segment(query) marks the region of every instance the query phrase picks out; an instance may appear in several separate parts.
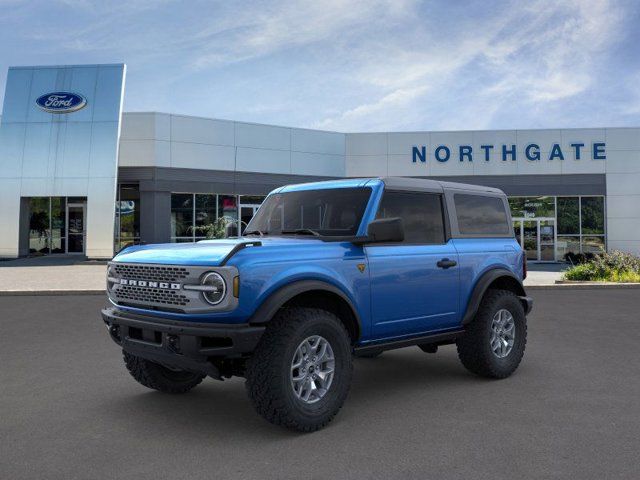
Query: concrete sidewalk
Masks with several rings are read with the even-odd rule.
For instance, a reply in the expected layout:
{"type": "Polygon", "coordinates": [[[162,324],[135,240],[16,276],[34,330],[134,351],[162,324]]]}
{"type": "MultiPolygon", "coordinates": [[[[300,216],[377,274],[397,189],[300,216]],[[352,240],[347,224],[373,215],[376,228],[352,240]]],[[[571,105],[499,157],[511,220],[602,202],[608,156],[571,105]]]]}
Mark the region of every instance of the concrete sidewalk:
{"type": "Polygon", "coordinates": [[[37,294],[52,294],[103,293],[106,288],[106,262],[88,261],[82,257],[60,256],[62,257],[45,257],[25,258],[0,262],[0,295],[37,294]]]}
{"type": "MultiPolygon", "coordinates": [[[[88,261],[81,257],[61,256],[63,257],[47,257],[27,258],[0,262],[0,295],[41,294],[87,294],[104,293],[106,286],[106,262],[88,261]]],[[[529,264],[529,271],[528,276],[524,283],[525,287],[546,286],[553,286],[556,280],[560,279],[563,270],[568,266],[564,264],[529,264]]]]}
{"type": "Polygon", "coordinates": [[[527,277],[524,282],[525,287],[532,286],[549,286],[554,285],[556,281],[561,279],[564,270],[570,267],[570,265],[563,263],[528,263],[527,268],[528,272],[527,277]]]}

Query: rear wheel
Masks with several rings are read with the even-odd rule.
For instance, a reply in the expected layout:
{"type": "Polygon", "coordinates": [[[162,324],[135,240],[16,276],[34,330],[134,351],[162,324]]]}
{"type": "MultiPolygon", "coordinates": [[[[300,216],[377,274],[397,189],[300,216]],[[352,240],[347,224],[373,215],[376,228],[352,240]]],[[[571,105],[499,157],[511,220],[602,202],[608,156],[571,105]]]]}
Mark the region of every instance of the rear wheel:
{"type": "Polygon", "coordinates": [[[246,388],[251,401],[257,412],[270,422],[294,430],[306,432],[318,430],[330,422],[342,406],[347,396],[351,381],[352,363],[350,338],[342,322],[332,313],[316,308],[294,307],[281,310],[269,324],[247,365],[246,378],[246,388]]]}
{"type": "Polygon", "coordinates": [[[457,340],[458,355],[464,366],[470,371],[478,375],[491,378],[504,378],[510,376],[518,367],[523,357],[526,344],[527,332],[526,318],[522,304],[516,295],[512,291],[491,289],[487,292],[474,319],[467,327],[464,335],[457,340]]]}
{"type": "Polygon", "coordinates": [[[199,384],[200,384],[205,375],[197,373],[174,369],[170,369],[161,365],[123,351],[125,364],[129,372],[133,377],[139,383],[148,388],[157,390],[166,393],[185,393],[189,391],[199,384]]]}

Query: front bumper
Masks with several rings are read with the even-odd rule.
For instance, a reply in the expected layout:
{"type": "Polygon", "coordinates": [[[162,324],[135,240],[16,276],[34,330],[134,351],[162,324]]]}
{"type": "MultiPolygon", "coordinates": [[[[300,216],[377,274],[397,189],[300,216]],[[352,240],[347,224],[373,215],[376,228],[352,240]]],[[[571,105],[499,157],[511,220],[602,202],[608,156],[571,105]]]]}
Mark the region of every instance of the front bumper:
{"type": "Polygon", "coordinates": [[[211,360],[227,358],[239,358],[253,351],[265,330],[264,326],[236,325],[182,322],[162,319],[155,317],[124,312],[114,307],[107,307],[102,310],[102,317],[108,328],[111,338],[128,353],[174,368],[203,373],[220,379],[220,372],[211,360]]]}

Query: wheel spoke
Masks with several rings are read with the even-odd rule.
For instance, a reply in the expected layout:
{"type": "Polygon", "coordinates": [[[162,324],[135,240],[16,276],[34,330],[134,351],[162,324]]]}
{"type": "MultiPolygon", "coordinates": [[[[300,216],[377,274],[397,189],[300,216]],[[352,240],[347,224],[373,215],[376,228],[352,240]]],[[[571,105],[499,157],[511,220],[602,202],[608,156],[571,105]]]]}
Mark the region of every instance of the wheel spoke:
{"type": "Polygon", "coordinates": [[[302,398],[305,402],[309,401],[312,394],[315,389],[315,385],[312,380],[308,377],[304,385],[305,385],[305,392],[302,398]]]}
{"type": "Polygon", "coordinates": [[[331,370],[325,370],[318,373],[317,378],[321,386],[321,387],[325,388],[327,384],[331,381],[333,374],[333,369],[329,369],[331,370]]]}
{"type": "Polygon", "coordinates": [[[316,354],[317,358],[319,362],[323,360],[325,357],[327,353],[328,343],[325,341],[321,342],[320,341],[319,350],[316,354]]]}
{"type": "Polygon", "coordinates": [[[292,358],[290,380],[295,396],[305,403],[315,403],[324,397],[332,384],[335,366],[334,353],[330,344],[326,339],[318,335],[308,337],[300,343],[292,358]]]}
{"type": "Polygon", "coordinates": [[[509,355],[515,342],[516,329],[513,315],[508,309],[500,309],[493,316],[491,324],[491,333],[489,341],[491,349],[498,358],[504,358],[509,355]]]}
{"type": "Polygon", "coordinates": [[[310,339],[307,339],[305,342],[304,355],[307,356],[311,355],[313,352],[313,347],[310,341],[310,339]]]}

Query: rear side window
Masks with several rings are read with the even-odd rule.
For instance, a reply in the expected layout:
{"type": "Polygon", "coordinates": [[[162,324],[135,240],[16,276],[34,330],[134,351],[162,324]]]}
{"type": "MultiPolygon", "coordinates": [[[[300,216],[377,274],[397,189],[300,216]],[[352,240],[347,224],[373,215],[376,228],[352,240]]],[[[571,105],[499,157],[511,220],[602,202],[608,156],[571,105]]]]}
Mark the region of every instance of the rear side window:
{"type": "Polygon", "coordinates": [[[439,244],[444,243],[445,239],[441,196],[434,194],[410,193],[401,192],[385,191],[378,211],[377,218],[387,218],[400,217],[403,221],[405,238],[404,243],[423,244],[439,244]]]}
{"type": "Polygon", "coordinates": [[[454,194],[454,200],[459,231],[462,235],[492,235],[503,236],[512,233],[509,224],[508,218],[503,199],[501,197],[497,197],[463,194],[454,194]]]}

